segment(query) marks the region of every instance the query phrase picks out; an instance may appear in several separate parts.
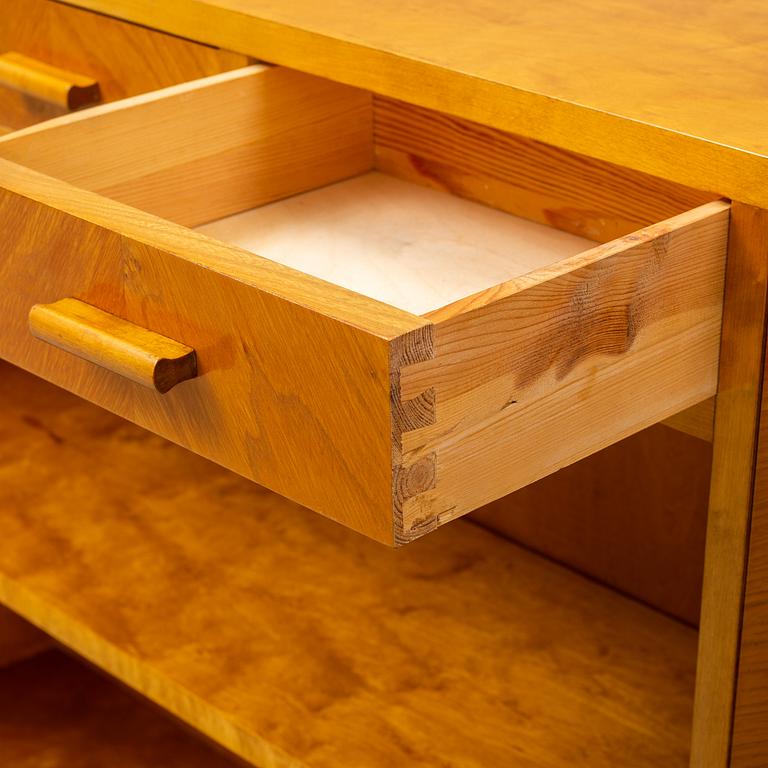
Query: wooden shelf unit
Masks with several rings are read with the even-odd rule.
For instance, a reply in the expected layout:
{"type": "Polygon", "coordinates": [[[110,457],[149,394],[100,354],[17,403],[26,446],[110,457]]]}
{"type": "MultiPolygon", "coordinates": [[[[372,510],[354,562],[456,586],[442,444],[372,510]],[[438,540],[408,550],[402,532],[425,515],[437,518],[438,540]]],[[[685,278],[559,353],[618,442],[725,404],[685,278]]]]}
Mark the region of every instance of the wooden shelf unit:
{"type": "Polygon", "coordinates": [[[256,766],[389,768],[394,765],[476,768],[507,765],[553,768],[568,765],[613,766],[631,757],[633,766],[685,766],[688,762],[697,632],[512,544],[467,521],[459,521],[406,548],[394,551],[368,540],[5,363],[0,368],[0,506],[5,514],[0,545],[0,600],[65,645],[256,766]]]}

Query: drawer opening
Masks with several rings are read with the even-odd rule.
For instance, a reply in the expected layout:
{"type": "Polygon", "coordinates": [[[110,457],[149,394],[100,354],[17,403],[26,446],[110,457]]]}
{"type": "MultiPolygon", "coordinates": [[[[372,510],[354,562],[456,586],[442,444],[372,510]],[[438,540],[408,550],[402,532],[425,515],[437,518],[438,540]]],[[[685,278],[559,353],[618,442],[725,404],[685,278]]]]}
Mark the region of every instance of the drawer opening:
{"type": "Polygon", "coordinates": [[[581,765],[586,754],[595,768],[616,766],[616,755],[630,755],[635,768],[688,766],[697,636],[696,631],[463,520],[405,549],[383,548],[17,368],[2,363],[0,367],[0,421],[5,449],[0,466],[0,506],[5,514],[0,549],[0,594],[5,602],[62,643],[254,765],[387,768],[411,765],[471,768],[512,765],[581,765]]]}
{"type": "Polygon", "coordinates": [[[0,138],[0,208],[10,244],[3,256],[11,320],[0,330],[0,354],[290,498],[387,544],[402,544],[715,395],[730,205],[715,196],[285,68],[257,65],[69,115],[0,138]],[[73,298],[196,350],[199,376],[156,400],[94,366],[32,343],[28,325],[31,306],[73,298]]]}
{"type": "Polygon", "coordinates": [[[523,139],[290,70],[257,65],[142,96],[19,132],[0,144],[0,154],[51,175],[186,226],[257,255],[417,315],[441,318],[462,310],[463,300],[553,265],[641,227],[683,212],[717,197],[574,156],[523,139]]]}

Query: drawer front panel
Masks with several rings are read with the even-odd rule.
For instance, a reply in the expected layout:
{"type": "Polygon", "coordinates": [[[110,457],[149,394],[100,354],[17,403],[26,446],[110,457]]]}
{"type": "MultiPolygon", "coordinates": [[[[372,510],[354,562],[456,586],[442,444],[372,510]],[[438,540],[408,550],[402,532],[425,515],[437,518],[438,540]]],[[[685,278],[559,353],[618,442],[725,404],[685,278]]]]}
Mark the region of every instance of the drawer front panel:
{"type": "MultiPolygon", "coordinates": [[[[290,301],[210,268],[218,250],[231,254],[231,249],[187,230],[6,162],[0,162],[5,189],[0,192],[0,226],[4,239],[0,265],[0,305],[3,309],[0,343],[2,357],[314,509],[385,542],[392,541],[389,346],[384,326],[408,330],[409,316],[395,310],[380,319],[381,333],[359,328],[349,319],[353,310],[341,304],[326,313],[290,301]],[[196,349],[199,377],[179,384],[165,395],[32,337],[27,320],[33,305],[51,303],[69,296],[196,349]],[[164,226],[182,238],[171,249],[158,232],[164,226]],[[147,232],[156,239],[152,244],[136,232],[147,232]]],[[[293,271],[283,269],[285,289],[293,271]]]]}
{"type": "MultiPolygon", "coordinates": [[[[98,84],[102,101],[111,101],[242,66],[248,62],[247,56],[223,51],[105,16],[47,0],[26,0],[22,2],[5,2],[0,10],[0,52],[13,51],[42,63],[93,78],[98,84]]],[[[0,130],[21,128],[64,113],[66,107],[4,85],[0,82],[0,130]]]]}

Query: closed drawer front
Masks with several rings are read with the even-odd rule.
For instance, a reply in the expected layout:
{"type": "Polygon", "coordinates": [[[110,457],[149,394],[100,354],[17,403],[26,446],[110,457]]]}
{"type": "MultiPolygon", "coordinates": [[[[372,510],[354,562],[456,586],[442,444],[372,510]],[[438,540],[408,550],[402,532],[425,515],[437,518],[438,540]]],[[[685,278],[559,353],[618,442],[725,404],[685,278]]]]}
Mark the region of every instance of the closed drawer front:
{"type": "Polygon", "coordinates": [[[96,101],[111,101],[242,66],[248,62],[245,56],[223,51],[115,19],[48,0],[25,0],[24,2],[4,3],[0,11],[0,133],[24,127],[64,113],[74,107],[87,105],[96,101]],[[86,99],[62,100],[61,93],[69,83],[75,87],[82,81],[92,84],[86,99]],[[13,57],[6,65],[5,56],[13,57]]]}
{"type": "Polygon", "coordinates": [[[403,543],[715,393],[729,204],[655,180],[285,69],[254,66],[54,120],[0,139],[0,220],[4,241],[0,259],[0,356],[382,542],[403,543]],[[108,342],[153,338],[196,358],[196,365],[161,395],[143,366],[141,342],[116,356],[100,346],[105,327],[108,342]],[[40,305],[79,312],[75,321],[98,326],[79,334],[30,331],[30,312],[40,305]]]}

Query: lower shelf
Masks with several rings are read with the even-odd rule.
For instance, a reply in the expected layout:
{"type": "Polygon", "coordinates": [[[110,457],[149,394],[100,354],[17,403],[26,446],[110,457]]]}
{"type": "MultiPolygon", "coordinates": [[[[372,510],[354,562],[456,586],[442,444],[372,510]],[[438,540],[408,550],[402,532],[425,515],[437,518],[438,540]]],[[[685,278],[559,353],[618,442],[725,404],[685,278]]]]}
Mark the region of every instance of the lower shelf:
{"type": "Polygon", "coordinates": [[[150,704],[89,668],[58,651],[49,651],[0,670],[0,753],[3,765],[15,768],[210,768],[235,768],[244,764],[195,737],[150,704]]]}
{"type": "Polygon", "coordinates": [[[0,600],[65,644],[253,764],[272,768],[308,766],[312,768],[418,766],[502,768],[686,766],[688,759],[697,638],[695,631],[515,546],[469,522],[460,520],[404,549],[390,551],[8,365],[0,368],[0,600]]]}

